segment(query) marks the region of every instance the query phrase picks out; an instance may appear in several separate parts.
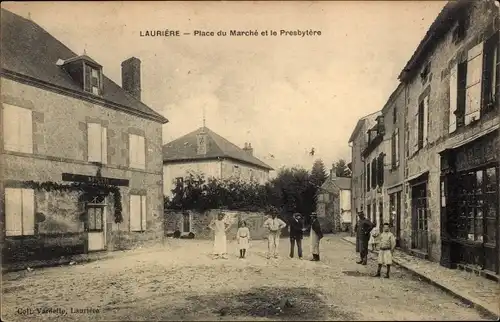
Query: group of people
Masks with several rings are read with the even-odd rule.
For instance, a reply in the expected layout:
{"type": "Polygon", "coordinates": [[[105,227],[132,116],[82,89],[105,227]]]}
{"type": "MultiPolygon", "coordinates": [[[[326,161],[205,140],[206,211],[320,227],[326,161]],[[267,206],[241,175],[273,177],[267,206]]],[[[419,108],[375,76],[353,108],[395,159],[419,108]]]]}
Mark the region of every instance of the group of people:
{"type": "Polygon", "coordinates": [[[382,233],[377,232],[378,229],[370,220],[366,218],[363,212],[358,213],[359,219],[355,228],[357,234],[356,247],[360,254],[360,260],[356,262],[363,265],[367,265],[370,240],[374,248],[378,247],[378,266],[377,273],[373,276],[380,277],[382,268],[385,264],[386,270],[385,278],[389,278],[390,270],[392,263],[392,259],[396,244],[396,239],[393,233],[391,232],[389,223],[384,223],[382,233]]]}
{"type": "MultiPolygon", "coordinates": [[[[268,247],[267,258],[278,258],[278,249],[282,230],[288,226],[284,221],[277,217],[277,211],[272,211],[267,215],[271,215],[264,223],[263,227],[267,230],[268,236],[268,247]]],[[[209,226],[214,232],[214,258],[220,258],[227,259],[227,239],[226,232],[232,226],[224,220],[225,215],[221,212],[217,216],[216,220],[212,221],[209,226]]],[[[302,259],[303,254],[302,243],[304,233],[306,230],[303,217],[300,213],[294,213],[289,223],[290,241],[290,257],[294,258],[294,250],[296,244],[299,259],[302,259]]],[[[319,246],[320,240],[324,237],[316,213],[312,213],[310,217],[311,221],[310,233],[312,257],[311,261],[320,261],[319,246]]],[[[237,241],[240,254],[240,258],[245,258],[250,243],[250,232],[245,221],[240,221],[236,236],[237,241]]]]}

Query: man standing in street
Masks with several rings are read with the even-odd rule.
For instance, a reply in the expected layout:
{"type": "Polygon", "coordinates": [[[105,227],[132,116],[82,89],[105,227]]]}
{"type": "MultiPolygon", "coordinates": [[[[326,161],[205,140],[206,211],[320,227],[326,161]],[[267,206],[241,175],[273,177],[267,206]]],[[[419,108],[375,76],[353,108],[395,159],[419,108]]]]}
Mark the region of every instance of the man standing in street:
{"type": "Polygon", "coordinates": [[[320,259],[319,248],[320,241],[323,237],[323,233],[322,233],[319,221],[317,218],[317,214],[312,212],[311,217],[311,228],[310,232],[311,246],[311,252],[313,257],[310,261],[319,261],[320,259]]]}
{"type": "Polygon", "coordinates": [[[299,259],[302,259],[302,243],[304,228],[303,220],[300,213],[294,213],[289,225],[290,229],[290,257],[293,258],[294,256],[294,251],[295,243],[297,244],[298,254],[299,259]]]}
{"type": "Polygon", "coordinates": [[[361,211],[358,215],[359,219],[357,225],[357,239],[359,239],[360,261],[357,262],[358,264],[367,265],[368,249],[368,245],[370,238],[370,232],[374,226],[372,222],[365,218],[365,214],[361,211]]]}
{"type": "Polygon", "coordinates": [[[272,255],[276,259],[278,256],[278,250],[280,234],[282,228],[286,227],[286,223],[281,220],[282,219],[277,218],[277,210],[270,210],[271,218],[269,218],[264,222],[264,226],[268,231],[268,252],[267,256],[268,260],[272,255]]]}

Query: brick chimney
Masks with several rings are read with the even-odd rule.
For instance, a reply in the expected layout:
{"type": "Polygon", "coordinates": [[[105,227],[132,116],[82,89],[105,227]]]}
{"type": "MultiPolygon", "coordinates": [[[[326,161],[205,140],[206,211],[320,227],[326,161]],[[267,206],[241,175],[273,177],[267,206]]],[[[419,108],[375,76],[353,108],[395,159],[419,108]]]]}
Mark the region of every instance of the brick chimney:
{"type": "Polygon", "coordinates": [[[138,58],[132,57],[121,63],[122,71],[122,88],[131,95],[135,98],[140,101],[141,99],[141,72],[140,68],[141,62],[138,58]]]}
{"type": "Polygon", "coordinates": [[[333,164],[331,169],[330,172],[330,179],[332,180],[336,179],[336,168],[334,164],[333,164]]]}
{"type": "Polygon", "coordinates": [[[208,141],[207,143],[208,136],[203,127],[202,129],[197,135],[197,154],[200,155],[206,155],[207,153],[208,141]]]}
{"type": "Polygon", "coordinates": [[[253,155],[253,149],[251,145],[251,143],[245,143],[243,150],[250,155],[253,155]]]}

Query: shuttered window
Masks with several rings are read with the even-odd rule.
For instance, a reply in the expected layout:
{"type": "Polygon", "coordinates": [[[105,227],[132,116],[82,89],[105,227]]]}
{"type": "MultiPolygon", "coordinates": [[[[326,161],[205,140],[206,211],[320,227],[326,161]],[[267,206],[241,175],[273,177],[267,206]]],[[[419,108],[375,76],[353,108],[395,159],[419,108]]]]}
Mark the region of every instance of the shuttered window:
{"type": "Polygon", "coordinates": [[[467,61],[458,64],[457,69],[457,111],[456,113],[457,117],[456,121],[457,123],[457,127],[463,126],[465,122],[466,93],[467,71],[467,61]]]}
{"type": "Polygon", "coordinates": [[[34,235],[35,219],[35,209],[34,190],[32,189],[5,188],[5,226],[6,236],[34,235]]]}
{"type": "Polygon", "coordinates": [[[3,110],[4,148],[9,151],[27,153],[33,153],[33,135],[32,114],[31,110],[12,105],[6,104],[3,103],[3,110]]]}
{"type": "Polygon", "coordinates": [[[371,186],[370,181],[371,178],[370,171],[371,164],[369,162],[366,166],[366,170],[365,174],[366,178],[366,189],[367,193],[369,191],[371,186]]]}
{"type": "Polygon", "coordinates": [[[146,196],[136,195],[130,195],[130,214],[129,212],[130,220],[130,231],[146,231],[146,196]]]}
{"type": "Polygon", "coordinates": [[[371,188],[374,189],[377,187],[377,181],[378,177],[377,172],[377,160],[375,157],[372,161],[371,166],[371,188]]]}
{"type": "Polygon", "coordinates": [[[391,162],[392,168],[397,168],[399,165],[399,130],[400,129],[396,128],[391,138],[391,162]]]}
{"type": "Polygon", "coordinates": [[[466,126],[467,125],[480,118],[481,94],[481,86],[483,66],[483,43],[481,43],[469,50],[467,60],[466,92],[465,109],[465,117],[464,121],[466,126]]]}
{"type": "Polygon", "coordinates": [[[103,164],[107,164],[107,128],[101,126],[101,124],[95,123],[87,123],[88,133],[88,162],[98,162],[103,164]]]}
{"type": "Polygon", "coordinates": [[[426,146],[428,141],[428,114],[429,96],[425,96],[419,104],[418,115],[417,120],[418,134],[417,149],[419,150],[426,146]]]}
{"type": "Polygon", "coordinates": [[[498,99],[499,79],[499,65],[500,67],[498,56],[499,36],[499,32],[495,32],[484,44],[483,65],[483,86],[482,111],[487,112],[497,106],[498,99]]]}
{"type": "Polygon", "coordinates": [[[142,136],[131,134],[129,134],[129,153],[130,167],[135,168],[141,169],[145,169],[145,138],[142,136]]]}
{"type": "Polygon", "coordinates": [[[449,133],[453,133],[457,127],[457,118],[456,111],[457,113],[458,95],[458,66],[454,65],[451,70],[450,73],[449,87],[450,91],[449,102],[449,133]]]}

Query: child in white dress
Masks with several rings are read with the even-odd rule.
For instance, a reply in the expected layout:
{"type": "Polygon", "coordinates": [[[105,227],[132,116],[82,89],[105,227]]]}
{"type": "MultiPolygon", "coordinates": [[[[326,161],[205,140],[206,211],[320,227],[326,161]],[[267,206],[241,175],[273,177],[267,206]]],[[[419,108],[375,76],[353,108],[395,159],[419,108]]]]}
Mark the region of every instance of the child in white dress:
{"type": "Polygon", "coordinates": [[[236,238],[238,243],[238,245],[240,252],[240,258],[245,258],[246,252],[246,251],[249,247],[250,233],[245,221],[241,221],[240,223],[240,227],[238,229],[236,238]]]}

